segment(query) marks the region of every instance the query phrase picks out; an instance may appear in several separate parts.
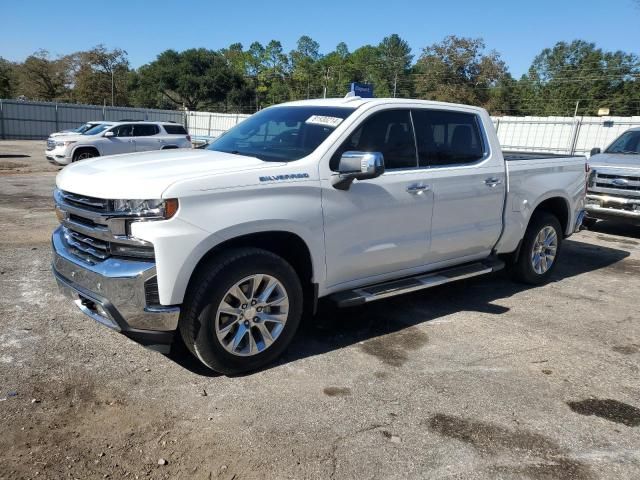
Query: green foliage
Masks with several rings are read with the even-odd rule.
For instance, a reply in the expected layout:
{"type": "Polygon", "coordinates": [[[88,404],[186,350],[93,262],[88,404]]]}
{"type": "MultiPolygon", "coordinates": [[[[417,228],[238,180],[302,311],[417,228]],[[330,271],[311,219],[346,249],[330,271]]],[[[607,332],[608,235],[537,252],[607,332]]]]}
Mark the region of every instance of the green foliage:
{"type": "Polygon", "coordinates": [[[528,73],[517,80],[511,76],[505,63],[497,52],[487,49],[482,39],[451,36],[424,48],[415,62],[410,46],[397,34],[391,34],[376,45],[364,45],[351,52],[343,41],[327,54],[322,54],[320,45],[308,36],[301,36],[293,50],[286,54],[280,41],[272,40],[265,45],[255,41],[247,48],[238,42],[218,51],[201,48],[182,51],[166,50],[149,63],[135,70],[130,68],[126,51],[118,49],[109,50],[103,46],[53,59],[44,49],[36,52],[19,65],[0,59],[0,97],[23,95],[31,99],[71,101],[96,104],[111,103],[112,79],[114,104],[161,108],[181,108],[250,113],[270,105],[296,99],[345,96],[352,82],[372,83],[377,97],[418,98],[478,105],[497,115],[573,115],[578,102],[578,115],[595,115],[600,107],[608,107],[613,115],[640,115],[640,64],[638,55],[619,51],[607,52],[586,41],[561,42],[543,50],[533,61],[528,73]]]}
{"type": "Polygon", "coordinates": [[[15,69],[15,65],[1,57],[0,58],[0,98],[10,98],[12,97],[17,86],[17,82],[15,69]]]}

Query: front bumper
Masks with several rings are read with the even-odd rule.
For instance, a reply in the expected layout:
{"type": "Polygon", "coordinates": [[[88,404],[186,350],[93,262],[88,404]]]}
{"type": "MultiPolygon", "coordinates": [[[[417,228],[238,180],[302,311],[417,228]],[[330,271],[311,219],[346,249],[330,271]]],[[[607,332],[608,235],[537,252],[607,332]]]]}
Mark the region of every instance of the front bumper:
{"type": "Polygon", "coordinates": [[[51,150],[45,150],[45,156],[47,160],[51,163],[58,166],[63,166],[71,163],[71,157],[66,156],[66,149],[60,148],[56,148],[51,150]]]}
{"type": "Polygon", "coordinates": [[[138,342],[162,351],[172,343],[174,333],[177,328],[180,309],[176,306],[162,306],[149,303],[149,288],[157,275],[154,261],[140,261],[111,257],[101,262],[91,265],[72,254],[66,244],[61,226],[53,232],[52,238],[53,258],[52,269],[60,290],[66,296],[72,299],[78,308],[89,317],[101,324],[122,333],[138,342]]]}
{"type": "Polygon", "coordinates": [[[588,217],[592,218],[605,220],[609,219],[628,220],[634,223],[640,223],[640,198],[617,197],[617,196],[594,194],[587,194],[585,207],[588,217]]]}

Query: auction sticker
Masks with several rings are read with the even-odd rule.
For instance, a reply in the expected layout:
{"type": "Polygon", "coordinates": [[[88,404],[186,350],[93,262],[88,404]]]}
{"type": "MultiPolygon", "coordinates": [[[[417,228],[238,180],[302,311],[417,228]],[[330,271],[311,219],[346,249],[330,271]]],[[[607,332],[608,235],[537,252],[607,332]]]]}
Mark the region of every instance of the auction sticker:
{"type": "Polygon", "coordinates": [[[337,127],[344,119],[337,117],[316,115],[312,115],[307,119],[305,123],[309,124],[313,124],[325,126],[333,128],[337,127]]]}

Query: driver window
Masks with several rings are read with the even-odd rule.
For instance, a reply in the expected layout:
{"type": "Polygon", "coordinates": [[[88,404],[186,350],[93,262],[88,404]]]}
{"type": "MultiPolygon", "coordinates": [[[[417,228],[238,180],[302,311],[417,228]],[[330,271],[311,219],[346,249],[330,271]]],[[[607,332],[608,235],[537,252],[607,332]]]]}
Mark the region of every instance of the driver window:
{"type": "Polygon", "coordinates": [[[116,127],[111,131],[114,131],[114,135],[117,137],[129,137],[133,135],[133,125],[127,124],[129,125],[121,125],[117,127],[116,127]]]}
{"type": "Polygon", "coordinates": [[[379,152],[384,155],[385,170],[415,168],[418,164],[413,130],[409,110],[389,110],[374,114],[365,120],[350,136],[341,146],[332,157],[330,163],[330,168],[335,172],[338,168],[340,158],[344,152],[349,151],[379,152]]]}

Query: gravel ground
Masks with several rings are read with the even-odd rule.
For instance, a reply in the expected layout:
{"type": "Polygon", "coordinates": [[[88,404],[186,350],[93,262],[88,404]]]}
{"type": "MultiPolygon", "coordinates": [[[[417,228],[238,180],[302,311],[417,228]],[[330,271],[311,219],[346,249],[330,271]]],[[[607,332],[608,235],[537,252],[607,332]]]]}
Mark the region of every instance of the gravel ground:
{"type": "Polygon", "coordinates": [[[264,371],[234,378],[210,374],[182,352],[169,357],[147,350],[89,320],[58,293],[50,271],[49,235],[56,224],[51,199],[56,170],[43,160],[43,142],[0,142],[0,249],[0,478],[196,478],[200,479],[317,478],[364,478],[640,479],[640,332],[637,296],[640,289],[640,229],[604,222],[569,239],[551,284],[536,289],[514,284],[502,273],[336,313],[325,309],[302,329],[282,360],[264,371]]]}

